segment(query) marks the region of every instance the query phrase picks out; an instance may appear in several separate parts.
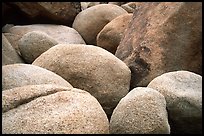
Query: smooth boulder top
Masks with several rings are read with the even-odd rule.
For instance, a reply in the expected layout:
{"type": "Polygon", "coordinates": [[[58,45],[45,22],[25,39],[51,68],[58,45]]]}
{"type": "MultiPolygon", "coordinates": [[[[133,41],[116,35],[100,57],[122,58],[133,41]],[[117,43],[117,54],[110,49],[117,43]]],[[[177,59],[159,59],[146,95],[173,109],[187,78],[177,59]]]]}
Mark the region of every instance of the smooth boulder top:
{"type": "Polygon", "coordinates": [[[9,89],[26,85],[30,85],[45,84],[57,84],[59,85],[68,87],[72,87],[72,85],[58,75],[48,70],[38,66],[36,66],[29,64],[12,64],[10,65],[6,65],[2,67],[2,90],[6,90],[9,89]]]}
{"type": "Polygon", "coordinates": [[[122,134],[120,133],[129,134],[169,134],[170,132],[170,127],[168,121],[168,117],[166,109],[166,103],[165,99],[163,95],[157,91],[151,88],[143,87],[137,87],[130,91],[125,97],[121,99],[116,108],[115,108],[111,117],[110,124],[110,133],[115,134],[122,134]]]}

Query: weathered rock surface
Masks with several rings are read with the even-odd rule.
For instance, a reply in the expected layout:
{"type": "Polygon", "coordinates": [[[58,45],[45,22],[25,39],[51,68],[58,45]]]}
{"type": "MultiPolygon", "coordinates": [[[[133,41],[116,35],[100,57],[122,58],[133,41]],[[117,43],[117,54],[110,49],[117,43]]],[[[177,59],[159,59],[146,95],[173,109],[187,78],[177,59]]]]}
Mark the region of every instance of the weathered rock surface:
{"type": "Polygon", "coordinates": [[[87,92],[79,89],[59,86],[57,85],[27,85],[29,86],[18,87],[8,90],[2,91],[2,105],[3,109],[2,122],[2,133],[5,134],[68,134],[100,134],[109,133],[109,123],[106,115],[98,101],[91,95],[87,92]]]}
{"type": "Polygon", "coordinates": [[[115,55],[122,60],[128,65],[131,70],[132,75],[131,80],[131,88],[138,86],[147,86],[149,82],[158,76],[162,74],[170,71],[183,70],[191,71],[202,75],[202,4],[198,2],[165,2],[159,3],[155,2],[151,3],[143,3],[139,10],[133,14],[133,19],[130,23],[129,27],[125,33],[124,36],[119,45],[115,55]]]}
{"type": "Polygon", "coordinates": [[[92,45],[87,45],[79,44],[81,45],[73,44],[66,45],[64,44],[58,44],[48,50],[39,56],[32,64],[45,68],[59,75],[72,84],[75,88],[79,88],[87,91],[95,97],[97,98],[100,103],[109,117],[111,115],[113,110],[117,104],[120,100],[122,98],[127,94],[129,90],[130,78],[131,74],[129,68],[120,60],[112,54],[105,50],[99,47],[92,45]]]}
{"type": "Polygon", "coordinates": [[[33,32],[29,32],[22,37],[19,41],[18,45],[22,56],[27,63],[31,63],[39,56],[50,48],[58,44],[58,42],[56,41],[51,37],[45,33],[40,31],[31,31],[33,32]]]}
{"type": "Polygon", "coordinates": [[[114,110],[110,121],[110,133],[115,134],[169,134],[170,132],[170,127],[168,122],[168,118],[166,108],[166,102],[164,96],[157,91],[151,88],[141,87],[137,87],[132,90],[123,98],[121,100],[117,106],[114,110]]]}
{"type": "Polygon", "coordinates": [[[16,7],[21,11],[29,18],[35,21],[37,20],[42,22],[42,21],[46,22],[48,19],[50,23],[56,23],[71,26],[76,15],[81,11],[81,7],[80,2],[31,2],[33,3],[27,2],[10,2],[9,4],[16,7]]]}
{"type": "Polygon", "coordinates": [[[97,46],[101,47],[105,49],[114,54],[122,38],[124,32],[132,18],[132,14],[122,14],[114,19],[104,26],[104,28],[98,33],[97,38],[97,46]]]}
{"type": "Polygon", "coordinates": [[[119,6],[111,4],[100,4],[86,9],[80,12],[76,17],[73,23],[72,27],[78,31],[79,33],[83,38],[87,44],[96,45],[96,38],[98,33],[102,30],[105,25],[118,16],[124,14],[128,12],[119,6]]]}
{"type": "Polygon", "coordinates": [[[29,32],[36,31],[40,31],[44,32],[50,36],[54,39],[59,43],[76,44],[85,44],[84,40],[83,39],[79,33],[74,29],[73,28],[62,25],[46,24],[34,24],[30,25],[21,25],[23,26],[18,25],[13,27],[9,29],[8,33],[16,34],[22,37],[24,35],[29,32]]]}
{"type": "Polygon", "coordinates": [[[2,90],[5,90],[17,87],[19,87],[27,85],[31,85],[46,84],[57,84],[63,86],[69,87],[72,86],[72,85],[68,83],[68,82],[58,75],[46,69],[36,66],[28,64],[12,64],[10,65],[6,65],[2,67],[2,90]]]}
{"type": "Polygon", "coordinates": [[[148,84],[148,87],[152,88],[157,90],[164,95],[167,103],[167,108],[169,116],[169,122],[171,127],[171,131],[172,133],[183,134],[201,134],[202,132],[202,78],[200,75],[187,71],[175,71],[173,72],[169,72],[155,78],[148,84]]]}
{"type": "Polygon", "coordinates": [[[99,2],[80,2],[81,6],[81,10],[84,10],[88,8],[93,6],[98,5],[101,3],[99,2]]]}
{"type": "Polygon", "coordinates": [[[141,4],[142,6],[142,2],[127,2],[129,3],[122,4],[121,7],[127,11],[129,13],[133,13],[134,11],[139,9],[140,7],[141,4]]]}
{"type": "Polygon", "coordinates": [[[24,61],[22,59],[18,54],[11,44],[9,42],[6,37],[5,37],[3,33],[2,34],[2,65],[6,65],[18,63],[24,63],[24,61]]]}
{"type": "Polygon", "coordinates": [[[20,39],[22,37],[16,34],[8,33],[3,33],[4,35],[10,43],[15,50],[19,55],[20,57],[21,55],[20,50],[18,44],[18,42],[20,39]]]}

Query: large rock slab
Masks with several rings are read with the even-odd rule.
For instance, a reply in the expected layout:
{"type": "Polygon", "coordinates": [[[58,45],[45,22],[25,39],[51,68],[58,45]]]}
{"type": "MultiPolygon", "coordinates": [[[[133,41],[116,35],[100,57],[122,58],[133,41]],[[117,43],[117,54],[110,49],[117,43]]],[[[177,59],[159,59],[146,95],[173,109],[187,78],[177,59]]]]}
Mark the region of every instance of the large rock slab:
{"type": "Polygon", "coordinates": [[[54,39],[59,43],[76,44],[85,44],[85,43],[83,39],[79,33],[74,29],[73,28],[62,25],[48,24],[34,24],[30,25],[17,25],[9,29],[7,32],[8,33],[16,34],[20,36],[21,37],[27,33],[29,32],[36,31],[40,31],[44,32],[48,35],[52,37],[54,39]]]}
{"type": "Polygon", "coordinates": [[[2,32],[2,65],[6,65],[18,63],[25,63],[13,47],[4,35],[2,32]]]}
{"type": "Polygon", "coordinates": [[[181,134],[201,134],[202,132],[202,78],[200,75],[187,71],[175,71],[173,72],[169,72],[155,78],[148,84],[148,87],[152,88],[157,90],[164,95],[167,103],[167,108],[169,116],[169,122],[171,127],[171,131],[172,133],[181,134]]]}
{"type": "Polygon", "coordinates": [[[25,86],[26,85],[30,85],[47,84],[57,84],[62,86],[71,87],[72,87],[72,85],[58,75],[46,69],[36,66],[29,64],[12,64],[10,65],[6,65],[2,67],[2,90],[5,90],[17,87],[25,86]]]}
{"type": "Polygon", "coordinates": [[[118,16],[124,14],[128,12],[119,6],[110,4],[99,4],[86,9],[80,12],[76,17],[73,23],[72,27],[78,31],[79,33],[83,38],[87,44],[96,45],[96,38],[98,33],[102,30],[105,25],[118,16]]]}
{"type": "Polygon", "coordinates": [[[109,123],[106,115],[98,101],[92,95],[85,91],[79,89],[47,84],[48,85],[30,85],[21,87],[17,87],[12,89],[3,91],[2,94],[2,107],[3,111],[2,118],[2,133],[5,134],[105,134],[109,134],[109,123]]]}
{"type": "Polygon", "coordinates": [[[58,44],[58,42],[56,41],[51,37],[45,33],[40,31],[31,31],[33,32],[29,32],[22,37],[19,41],[18,44],[20,51],[21,54],[24,59],[27,63],[31,63],[39,56],[50,48],[58,44]]]}
{"type": "Polygon", "coordinates": [[[98,33],[97,38],[97,46],[101,47],[105,49],[114,54],[115,54],[117,48],[123,36],[123,34],[125,30],[128,26],[128,25],[132,18],[132,14],[122,14],[114,19],[104,26],[104,28],[98,33]]]}
{"type": "Polygon", "coordinates": [[[87,91],[91,93],[95,97],[96,97],[109,117],[112,113],[113,110],[117,104],[120,100],[122,98],[127,94],[129,90],[130,78],[131,74],[129,69],[124,62],[120,60],[112,54],[105,50],[99,47],[93,45],[73,44],[58,44],[48,50],[39,56],[32,64],[42,67],[51,71],[59,75],[74,86],[75,88],[79,88],[87,91]]]}
{"type": "Polygon", "coordinates": [[[76,15],[81,11],[81,7],[80,2],[31,2],[33,3],[27,2],[10,2],[9,4],[16,7],[28,17],[34,21],[42,21],[46,22],[48,19],[50,23],[55,23],[62,24],[66,25],[71,26],[76,15]]]}
{"type": "Polygon", "coordinates": [[[170,132],[170,127],[168,121],[168,117],[166,109],[166,103],[165,99],[163,95],[157,91],[151,88],[141,87],[137,87],[132,90],[123,98],[121,100],[115,109],[111,117],[110,124],[110,133],[115,134],[122,134],[120,133],[127,134],[169,134],[170,132]]]}
{"type": "Polygon", "coordinates": [[[132,74],[131,84],[131,88],[138,86],[147,86],[149,82],[158,76],[162,74],[170,71],[181,70],[185,70],[194,72],[202,75],[202,4],[198,2],[165,2],[159,3],[155,2],[151,3],[143,3],[137,11],[133,13],[133,19],[130,23],[129,27],[119,45],[115,55],[122,60],[128,65],[131,70],[132,74]]]}

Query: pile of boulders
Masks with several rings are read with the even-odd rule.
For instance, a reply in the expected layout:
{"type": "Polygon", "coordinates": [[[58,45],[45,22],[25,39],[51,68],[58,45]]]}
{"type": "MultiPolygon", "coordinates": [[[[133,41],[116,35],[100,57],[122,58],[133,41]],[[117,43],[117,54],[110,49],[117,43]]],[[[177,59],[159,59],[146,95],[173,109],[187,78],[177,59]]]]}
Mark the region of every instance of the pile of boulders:
{"type": "Polygon", "coordinates": [[[5,2],[2,15],[16,11],[20,12],[33,23],[20,25],[16,22],[5,24],[2,28],[2,133],[27,134],[122,134],[175,134],[202,133],[202,3],[196,2],[189,3],[184,2],[73,2],[5,2]]]}

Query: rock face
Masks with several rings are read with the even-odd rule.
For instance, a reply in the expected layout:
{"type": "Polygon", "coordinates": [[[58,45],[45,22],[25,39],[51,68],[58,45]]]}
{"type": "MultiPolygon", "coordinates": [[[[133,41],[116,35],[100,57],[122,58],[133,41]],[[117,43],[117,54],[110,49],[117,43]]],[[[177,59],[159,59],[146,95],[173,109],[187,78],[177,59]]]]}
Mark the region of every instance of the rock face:
{"type": "Polygon", "coordinates": [[[2,65],[6,65],[18,63],[24,63],[24,61],[22,59],[18,54],[11,44],[9,42],[6,37],[5,37],[3,33],[2,34],[2,65]]]}
{"type": "Polygon", "coordinates": [[[98,5],[101,3],[99,2],[80,2],[81,6],[81,10],[84,10],[88,8],[93,6],[98,5]]]}
{"type": "Polygon", "coordinates": [[[164,96],[157,91],[153,89],[144,87],[137,87],[129,92],[125,97],[121,99],[121,100],[115,109],[111,117],[110,124],[110,133],[115,134],[122,134],[120,133],[127,134],[169,134],[170,132],[170,127],[168,122],[168,118],[166,108],[166,102],[164,96]]]}
{"type": "Polygon", "coordinates": [[[158,76],[162,74],[170,71],[183,70],[191,71],[202,75],[202,10],[202,4],[198,2],[194,2],[190,3],[186,2],[165,2],[159,3],[155,2],[151,3],[143,3],[138,11],[133,13],[133,18],[119,45],[115,55],[122,60],[128,65],[131,70],[132,75],[131,80],[131,88],[138,86],[147,86],[149,82],[158,76]]]}
{"type": "Polygon", "coordinates": [[[3,109],[2,122],[2,133],[5,134],[62,134],[100,134],[109,133],[109,123],[106,115],[98,101],[91,95],[87,92],[79,89],[59,86],[55,85],[27,85],[29,86],[18,87],[8,90],[2,91],[2,105],[3,109]],[[11,109],[4,110],[9,107],[11,109]]]}
{"type": "Polygon", "coordinates": [[[28,64],[13,64],[11,65],[6,65],[2,67],[2,90],[5,90],[17,87],[28,85],[48,84],[57,84],[63,86],[70,87],[71,85],[61,77],[58,75],[46,69],[36,66],[28,64]]]}
{"type": "Polygon", "coordinates": [[[129,2],[125,4],[122,4],[121,7],[127,11],[129,13],[133,13],[134,11],[139,9],[142,2],[129,2]]]}
{"type": "Polygon", "coordinates": [[[76,17],[73,23],[72,27],[78,31],[79,33],[83,38],[87,44],[96,45],[96,38],[98,33],[102,30],[105,25],[118,16],[124,14],[128,12],[124,10],[124,9],[116,5],[108,4],[99,4],[84,10],[79,13],[76,17]]]}
{"type": "Polygon", "coordinates": [[[19,44],[18,45],[22,56],[27,63],[31,63],[39,56],[44,52],[48,50],[50,48],[57,44],[59,44],[54,39],[45,33],[40,31],[33,31],[26,34],[19,40],[19,44]]]}
{"type": "Polygon", "coordinates": [[[122,14],[111,21],[106,25],[104,27],[98,34],[97,37],[97,46],[101,47],[105,49],[114,54],[122,38],[123,34],[125,30],[128,26],[129,22],[131,21],[132,15],[133,14],[122,14]]]}
{"type": "Polygon", "coordinates": [[[18,44],[18,42],[20,39],[22,37],[16,34],[8,33],[3,33],[4,35],[10,43],[15,50],[19,55],[20,57],[21,55],[20,50],[18,44]]]}
{"type": "Polygon", "coordinates": [[[40,21],[47,22],[47,20],[52,23],[56,23],[61,24],[59,23],[66,25],[71,26],[76,15],[81,11],[81,7],[80,2],[31,2],[33,3],[27,2],[10,2],[9,4],[16,7],[23,12],[26,16],[35,21],[36,20],[40,21]],[[39,20],[40,19],[42,20],[39,20]]]}
{"type": "Polygon", "coordinates": [[[127,94],[129,90],[130,78],[131,74],[129,68],[120,60],[112,54],[102,48],[91,45],[73,44],[66,45],[64,44],[58,44],[48,50],[39,56],[32,64],[45,68],[59,75],[65,79],[75,87],[75,88],[79,88],[87,91],[97,98],[100,103],[109,117],[111,115],[113,110],[117,104],[120,100],[122,98],[127,94]]]}
{"type": "Polygon", "coordinates": [[[171,127],[171,131],[172,133],[183,134],[193,134],[197,133],[201,134],[202,132],[202,78],[200,75],[187,71],[173,71],[175,72],[171,72],[163,74],[162,75],[157,77],[150,82],[148,86],[149,87],[157,90],[164,95],[167,103],[167,108],[169,116],[169,122],[171,127]]]}
{"type": "Polygon", "coordinates": [[[29,32],[36,31],[40,31],[44,32],[48,35],[54,39],[59,43],[76,44],[85,44],[84,40],[83,39],[79,33],[74,29],[66,26],[61,25],[47,24],[34,24],[32,25],[26,25],[18,26],[18,25],[11,28],[9,30],[7,33],[17,34],[18,35],[22,37],[24,35],[29,32]]]}

